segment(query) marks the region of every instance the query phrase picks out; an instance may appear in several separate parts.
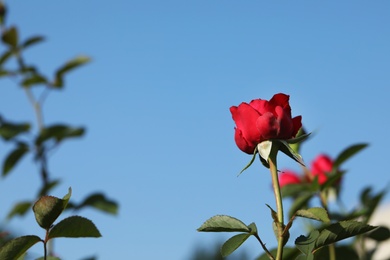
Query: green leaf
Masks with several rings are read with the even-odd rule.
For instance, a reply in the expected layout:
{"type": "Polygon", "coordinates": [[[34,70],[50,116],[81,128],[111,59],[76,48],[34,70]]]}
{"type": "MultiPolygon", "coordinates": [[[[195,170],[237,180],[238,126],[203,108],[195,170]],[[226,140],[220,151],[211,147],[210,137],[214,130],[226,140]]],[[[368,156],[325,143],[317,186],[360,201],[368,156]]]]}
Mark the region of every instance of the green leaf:
{"type": "Polygon", "coordinates": [[[106,198],[104,194],[100,193],[95,193],[86,198],[83,202],[76,206],[75,205],[75,209],[79,209],[84,207],[86,206],[90,206],[100,210],[104,212],[116,215],[118,211],[118,206],[116,202],[108,199],[109,198],[106,198]]]}
{"type": "Polygon", "coordinates": [[[44,39],[44,37],[40,36],[34,36],[30,38],[29,38],[25,41],[22,43],[21,47],[24,49],[38,43],[42,42],[44,39]]]}
{"type": "Polygon", "coordinates": [[[7,10],[5,4],[2,2],[0,2],[0,25],[4,25],[5,21],[6,13],[7,15],[7,10]]]}
{"type": "Polygon", "coordinates": [[[29,151],[28,147],[24,144],[18,144],[20,145],[13,150],[13,151],[8,154],[3,164],[3,167],[2,176],[6,176],[16,165],[25,154],[29,151]]]}
{"type": "Polygon", "coordinates": [[[318,230],[314,230],[308,235],[310,236],[306,237],[302,235],[298,237],[295,241],[295,244],[299,250],[307,256],[306,259],[307,260],[312,260],[314,259],[313,250],[315,247],[315,243],[320,234],[318,230]]]}
{"type": "Polygon", "coordinates": [[[52,85],[53,87],[58,88],[62,88],[63,86],[63,75],[74,69],[89,62],[90,60],[90,58],[85,56],[79,56],[71,60],[66,63],[61,67],[58,69],[55,75],[55,79],[52,85]]]}
{"type": "Polygon", "coordinates": [[[239,175],[251,166],[255,160],[256,156],[258,152],[257,147],[256,147],[253,154],[251,161],[242,169],[238,175],[239,175]]]}
{"type": "Polygon", "coordinates": [[[16,27],[12,27],[7,30],[4,31],[2,35],[2,40],[3,42],[11,47],[16,48],[18,44],[18,33],[16,27]]]}
{"type": "Polygon", "coordinates": [[[321,231],[319,236],[316,242],[315,248],[318,249],[322,247],[339,241],[350,237],[362,234],[375,229],[376,227],[365,224],[360,222],[354,221],[342,221],[337,223],[332,224],[326,227],[321,231]]]}
{"type": "Polygon", "coordinates": [[[379,226],[378,228],[368,233],[366,236],[367,237],[376,241],[380,242],[385,241],[388,239],[390,239],[390,229],[387,227],[383,226],[379,226]]]}
{"type": "Polygon", "coordinates": [[[304,209],[299,210],[296,212],[296,216],[312,219],[320,221],[327,223],[331,222],[330,221],[327,211],[323,208],[317,207],[312,207],[314,208],[304,209]]]}
{"type": "Polygon", "coordinates": [[[200,232],[251,232],[250,228],[247,227],[243,222],[236,218],[225,215],[217,215],[213,217],[204,222],[201,227],[197,229],[200,232]]]}
{"type": "Polygon", "coordinates": [[[18,124],[7,122],[0,117],[0,135],[3,139],[7,141],[22,133],[28,132],[30,129],[30,124],[26,123],[20,123],[18,124]]]}
{"type": "Polygon", "coordinates": [[[79,137],[83,135],[85,131],[84,128],[73,128],[66,125],[56,124],[58,125],[53,125],[45,128],[41,131],[38,137],[35,142],[37,146],[41,144],[45,141],[52,138],[58,142],[59,142],[66,138],[77,137],[79,137]]]}
{"type": "Polygon", "coordinates": [[[368,144],[364,143],[360,144],[353,145],[347,148],[340,153],[335,160],[333,166],[334,169],[336,169],[343,163],[357,153],[368,146],[368,144]]]}
{"type": "Polygon", "coordinates": [[[0,248],[0,259],[5,260],[12,260],[16,259],[21,256],[31,247],[38,242],[42,241],[41,240],[38,236],[30,235],[28,236],[24,236],[13,239],[7,242],[3,245],[0,248]]]}
{"type": "Polygon", "coordinates": [[[62,212],[65,208],[68,202],[71,195],[71,189],[70,187],[67,195],[65,195],[63,199],[61,199],[51,196],[43,196],[33,205],[33,209],[37,223],[43,228],[47,230],[52,226],[54,222],[62,212]]]}
{"type": "Polygon", "coordinates": [[[13,50],[8,50],[4,52],[0,57],[0,67],[14,54],[13,50]]]}
{"type": "Polygon", "coordinates": [[[30,201],[23,201],[25,202],[20,202],[14,205],[12,209],[8,215],[7,214],[7,219],[9,219],[16,215],[20,215],[21,216],[25,214],[31,208],[32,202],[30,201]]]}
{"type": "Polygon", "coordinates": [[[21,83],[22,86],[25,87],[30,87],[34,85],[44,85],[48,84],[48,83],[47,79],[43,76],[38,74],[32,74],[34,75],[30,75],[24,79],[21,83]]]}
{"type": "Polygon", "coordinates": [[[231,254],[232,253],[248,239],[251,235],[252,234],[242,233],[244,234],[239,234],[234,236],[229,239],[222,245],[221,252],[222,256],[225,257],[231,254]]]}
{"type": "Polygon", "coordinates": [[[364,218],[365,223],[369,223],[368,222],[375,210],[382,200],[387,192],[386,188],[377,194],[372,194],[372,189],[373,188],[369,187],[365,189],[364,189],[361,194],[361,202],[367,211],[367,212],[364,217],[364,218]]]}
{"type": "Polygon", "coordinates": [[[77,216],[71,216],[61,221],[54,226],[49,232],[49,239],[60,237],[76,238],[81,237],[101,237],[101,234],[92,221],[83,217],[77,216]]]}

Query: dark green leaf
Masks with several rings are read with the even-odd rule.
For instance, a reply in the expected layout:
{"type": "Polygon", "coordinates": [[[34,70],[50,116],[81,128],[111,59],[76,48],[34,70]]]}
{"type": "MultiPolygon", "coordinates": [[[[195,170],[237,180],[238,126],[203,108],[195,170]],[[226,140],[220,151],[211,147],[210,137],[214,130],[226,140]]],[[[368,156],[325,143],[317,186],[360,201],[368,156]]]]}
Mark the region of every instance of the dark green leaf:
{"type": "Polygon", "coordinates": [[[248,232],[248,234],[251,230],[241,221],[233,217],[228,216],[224,215],[217,215],[213,217],[204,222],[201,227],[197,229],[198,231],[203,232],[248,232]]]}
{"type": "Polygon", "coordinates": [[[14,48],[16,48],[18,44],[18,33],[16,27],[12,27],[7,30],[4,31],[2,35],[2,41],[6,44],[14,48]]]}
{"type": "Polygon", "coordinates": [[[323,208],[317,207],[312,207],[314,208],[304,209],[299,210],[296,212],[296,216],[312,219],[320,221],[327,223],[331,222],[330,221],[327,211],[323,208]]]}
{"type": "Polygon", "coordinates": [[[28,39],[23,43],[21,47],[24,49],[38,43],[43,41],[44,39],[44,37],[40,36],[35,36],[33,37],[32,37],[28,39]]]}
{"type": "Polygon", "coordinates": [[[43,76],[38,74],[32,74],[34,75],[30,75],[21,82],[21,85],[24,87],[30,87],[34,85],[44,85],[48,84],[48,83],[47,79],[43,76]]]}
{"type": "Polygon", "coordinates": [[[100,193],[95,193],[86,198],[82,203],[74,207],[77,209],[79,209],[86,206],[90,206],[100,210],[104,212],[116,215],[118,210],[118,206],[116,202],[108,199],[109,198],[106,198],[104,194],[100,193]]]}
{"type": "Polygon", "coordinates": [[[6,176],[16,165],[20,160],[29,150],[27,146],[23,144],[20,144],[20,145],[13,150],[13,151],[8,154],[3,164],[3,167],[2,176],[6,176]]]}
{"type": "Polygon", "coordinates": [[[248,239],[251,235],[252,234],[244,233],[243,234],[239,234],[232,237],[226,241],[223,245],[221,249],[221,253],[224,258],[232,253],[248,239]]]}
{"type": "Polygon", "coordinates": [[[13,239],[7,242],[3,245],[0,248],[0,259],[5,260],[14,260],[21,256],[31,247],[38,242],[42,241],[41,240],[38,236],[30,235],[28,236],[24,236],[13,239]]]}
{"type": "Polygon", "coordinates": [[[4,25],[5,21],[5,18],[7,13],[7,9],[4,3],[2,2],[4,1],[0,2],[0,25],[4,25]]]}
{"type": "Polygon", "coordinates": [[[56,140],[56,142],[59,142],[66,138],[77,137],[79,137],[83,135],[85,131],[84,128],[73,128],[66,125],[53,125],[43,129],[40,134],[36,140],[36,144],[39,145],[43,143],[45,141],[52,138],[56,140]]]}
{"type": "Polygon", "coordinates": [[[367,237],[379,242],[385,241],[386,240],[390,238],[390,231],[388,227],[383,226],[379,226],[378,228],[368,233],[366,236],[367,237]]]}
{"type": "Polygon", "coordinates": [[[62,88],[63,86],[63,75],[74,69],[89,62],[90,60],[90,58],[85,56],[79,56],[71,60],[66,63],[61,67],[58,69],[55,75],[55,80],[52,85],[53,87],[58,88],[62,88]]]}
{"type": "Polygon", "coordinates": [[[11,75],[11,72],[9,71],[0,69],[0,77],[3,77],[11,75]]]}
{"type": "Polygon", "coordinates": [[[335,160],[333,166],[335,169],[339,168],[340,165],[357,153],[368,146],[368,144],[362,143],[364,144],[359,144],[353,145],[347,148],[340,153],[335,160]]]}
{"type": "Polygon", "coordinates": [[[313,250],[315,248],[316,240],[318,239],[319,235],[320,234],[318,230],[313,230],[309,235],[308,237],[303,236],[303,235],[299,237],[295,240],[295,243],[297,247],[300,251],[306,255],[306,259],[308,260],[312,260],[314,259],[313,250]]]}
{"type": "Polygon", "coordinates": [[[10,212],[7,216],[8,220],[9,219],[16,215],[20,215],[21,216],[25,214],[31,208],[32,202],[30,201],[23,201],[25,202],[20,202],[14,205],[13,209],[10,212]]]}
{"type": "Polygon", "coordinates": [[[361,201],[367,212],[364,217],[365,224],[366,222],[367,224],[369,220],[377,207],[380,203],[384,196],[387,192],[387,190],[383,190],[377,194],[372,194],[372,190],[369,186],[369,188],[364,189],[361,194],[361,201]]]}
{"type": "Polygon", "coordinates": [[[61,199],[51,196],[43,196],[33,205],[33,209],[37,223],[43,228],[47,230],[52,226],[54,222],[66,207],[68,202],[71,195],[71,189],[70,187],[67,195],[65,195],[63,199],[61,199]]]}
{"type": "Polygon", "coordinates": [[[78,216],[72,216],[63,220],[58,223],[50,230],[49,235],[49,239],[60,237],[76,238],[79,237],[102,237],[99,231],[96,227],[93,222],[85,218],[78,216]]]}
{"type": "Polygon", "coordinates": [[[336,242],[347,238],[365,233],[372,230],[376,228],[376,227],[365,224],[360,222],[354,221],[343,221],[336,223],[332,224],[326,227],[321,231],[319,236],[316,242],[315,249],[318,249],[322,247],[336,242]]]}
{"type": "Polygon", "coordinates": [[[7,122],[0,117],[0,136],[5,140],[9,140],[22,133],[27,132],[30,130],[30,124],[26,123],[20,123],[18,124],[7,122]]]}
{"type": "Polygon", "coordinates": [[[8,50],[4,52],[0,57],[0,67],[12,56],[14,52],[12,50],[8,50]]]}

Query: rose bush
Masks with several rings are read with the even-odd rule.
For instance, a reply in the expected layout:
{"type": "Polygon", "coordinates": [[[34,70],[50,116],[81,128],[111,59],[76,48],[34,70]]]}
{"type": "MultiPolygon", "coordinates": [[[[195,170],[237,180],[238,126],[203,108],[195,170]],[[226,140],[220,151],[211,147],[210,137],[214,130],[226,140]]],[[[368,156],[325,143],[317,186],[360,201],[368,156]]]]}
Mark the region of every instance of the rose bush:
{"type": "Polygon", "coordinates": [[[238,106],[232,106],[230,109],[233,119],[236,125],[235,130],[235,141],[240,150],[249,154],[253,154],[255,149],[258,144],[264,141],[274,139],[283,139],[285,140],[294,138],[298,131],[302,127],[301,116],[299,116],[292,118],[291,113],[291,109],[289,103],[289,96],[282,93],[274,95],[269,101],[260,99],[252,100],[249,104],[244,102],[238,106]]]}

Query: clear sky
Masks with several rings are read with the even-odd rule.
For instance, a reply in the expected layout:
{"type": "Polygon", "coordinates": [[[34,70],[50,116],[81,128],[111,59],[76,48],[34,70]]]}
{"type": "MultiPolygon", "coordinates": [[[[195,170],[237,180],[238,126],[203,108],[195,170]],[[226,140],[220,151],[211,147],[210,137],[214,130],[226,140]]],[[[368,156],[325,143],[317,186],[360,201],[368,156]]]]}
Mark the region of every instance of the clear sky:
{"type": "MultiPolygon", "coordinates": [[[[230,106],[257,98],[268,99],[278,92],[289,93],[293,115],[302,115],[305,129],[317,132],[303,148],[302,156],[309,163],[319,153],[324,152],[333,157],[349,145],[367,141],[371,146],[344,165],[348,172],[344,180],[343,202],[351,207],[356,204],[360,190],[368,184],[379,190],[389,185],[388,152],[390,126],[389,119],[390,77],[390,1],[248,1],[216,0],[179,1],[175,0],[111,1],[70,0],[66,1],[9,1],[9,24],[17,24],[22,38],[39,34],[47,37],[46,42],[29,49],[25,58],[39,65],[44,73],[51,75],[63,62],[79,54],[92,56],[93,62],[66,77],[66,88],[59,93],[51,93],[44,106],[46,124],[61,122],[88,127],[84,138],[67,142],[49,159],[53,177],[60,177],[63,183],[51,193],[61,198],[71,185],[74,199],[79,201],[92,192],[102,191],[120,203],[120,214],[115,217],[86,209],[79,214],[93,220],[104,237],[97,239],[58,239],[54,248],[65,259],[78,259],[96,254],[100,259],[161,259],[186,260],[196,245],[207,245],[223,239],[224,235],[208,233],[197,233],[196,229],[208,218],[217,214],[227,214],[241,219],[247,223],[256,222],[261,236],[268,246],[276,245],[271,226],[271,217],[265,203],[274,205],[269,172],[257,162],[239,178],[237,174],[252,157],[241,152],[233,142],[234,124],[229,111],[230,106]]],[[[1,219],[15,202],[34,197],[39,183],[35,166],[30,158],[26,158],[14,171],[0,182],[1,219]]],[[[33,114],[24,92],[9,80],[0,80],[0,114],[8,119],[33,120],[33,114]]],[[[21,235],[42,234],[31,213],[22,218],[15,218],[8,224],[21,235]]],[[[254,258],[262,249],[253,238],[241,248],[254,258]]],[[[280,155],[279,168],[300,169],[294,162],[280,155]]],[[[41,246],[34,246],[31,251],[35,257],[41,252],[41,246]]],[[[2,158],[10,148],[3,145],[0,151],[2,158]]]]}

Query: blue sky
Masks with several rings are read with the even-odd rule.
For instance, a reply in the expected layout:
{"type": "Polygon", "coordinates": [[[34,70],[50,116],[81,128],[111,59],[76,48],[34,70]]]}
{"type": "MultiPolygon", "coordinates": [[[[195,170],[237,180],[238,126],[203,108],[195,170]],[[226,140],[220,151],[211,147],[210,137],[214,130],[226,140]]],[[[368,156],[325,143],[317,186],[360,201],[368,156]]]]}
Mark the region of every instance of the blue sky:
{"type": "MultiPolygon", "coordinates": [[[[39,34],[47,37],[46,42],[31,49],[25,54],[26,59],[39,65],[43,73],[50,74],[65,61],[79,54],[92,56],[93,62],[66,77],[66,88],[59,93],[50,94],[44,106],[46,124],[61,122],[87,127],[85,138],[67,142],[51,157],[50,166],[53,176],[62,178],[62,184],[51,194],[60,197],[66,194],[69,186],[73,189],[73,197],[77,202],[93,191],[102,191],[120,203],[120,214],[115,217],[84,209],[80,214],[93,220],[104,236],[99,239],[58,239],[54,246],[63,259],[78,259],[95,254],[101,259],[161,259],[186,260],[196,245],[208,245],[227,237],[221,234],[197,233],[196,229],[208,218],[217,214],[233,215],[247,223],[256,222],[263,240],[268,246],[277,245],[272,233],[270,212],[264,203],[274,205],[268,171],[258,162],[237,179],[237,174],[251,158],[236,147],[234,140],[234,124],[229,111],[230,106],[257,98],[268,99],[278,92],[289,93],[293,115],[302,115],[305,129],[317,132],[303,148],[302,156],[309,163],[318,153],[325,152],[333,157],[353,143],[368,142],[370,146],[346,164],[347,174],[344,181],[343,201],[350,206],[355,205],[360,190],[368,184],[380,190],[390,182],[386,162],[389,130],[390,64],[390,1],[279,1],[145,1],[9,1],[9,24],[17,24],[22,38],[39,34]]],[[[35,196],[39,181],[31,158],[26,158],[10,175],[0,181],[2,218],[15,202],[35,196]]],[[[33,120],[33,113],[22,90],[9,80],[1,80],[0,112],[4,117],[22,120],[33,120]]],[[[44,234],[36,225],[32,213],[23,218],[15,218],[9,224],[21,234],[44,234]]],[[[252,256],[257,256],[262,249],[253,238],[241,248],[252,256]]],[[[279,168],[300,169],[295,163],[280,155],[279,168]]],[[[42,251],[39,246],[30,250],[35,256],[42,251]]],[[[9,148],[4,147],[0,152],[3,158],[9,148]]]]}

